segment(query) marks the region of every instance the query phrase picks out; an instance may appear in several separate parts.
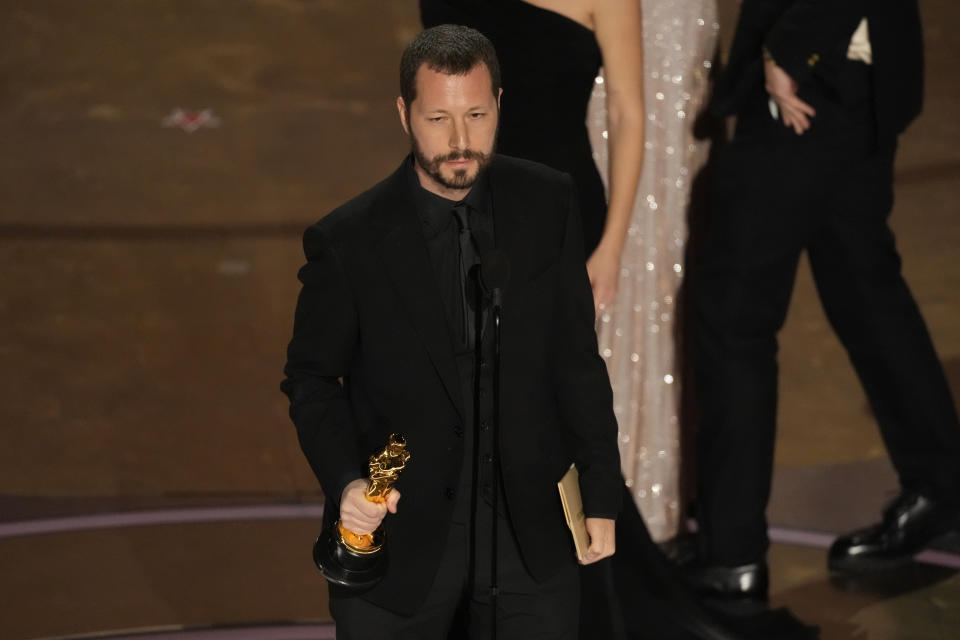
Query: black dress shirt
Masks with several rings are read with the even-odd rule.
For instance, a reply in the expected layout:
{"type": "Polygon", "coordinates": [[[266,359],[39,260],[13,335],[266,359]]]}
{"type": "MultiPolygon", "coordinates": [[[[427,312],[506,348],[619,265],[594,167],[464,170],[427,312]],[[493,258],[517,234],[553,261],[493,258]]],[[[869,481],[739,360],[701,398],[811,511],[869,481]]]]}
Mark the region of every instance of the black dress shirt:
{"type": "MultiPolygon", "coordinates": [[[[461,201],[454,201],[432,193],[421,186],[411,156],[406,163],[407,176],[416,209],[420,219],[438,289],[447,315],[448,324],[456,352],[469,348],[469,336],[464,336],[461,328],[463,324],[462,311],[463,307],[462,292],[459,276],[459,226],[453,213],[453,208],[461,204],[466,205],[471,228],[480,245],[493,243],[494,227],[489,185],[486,174],[481,172],[467,196],[461,201]]],[[[468,295],[467,305],[473,309],[473,295],[468,295]]],[[[485,247],[481,246],[477,249],[482,253],[485,247]]]]}
{"type": "MultiPolygon", "coordinates": [[[[492,505],[492,474],[495,473],[491,424],[493,418],[492,391],[492,370],[493,344],[491,332],[483,331],[481,354],[479,406],[475,404],[474,391],[476,368],[475,353],[470,336],[463,336],[463,303],[459,263],[459,225],[453,213],[454,206],[466,205],[470,224],[480,255],[486,249],[485,245],[493,246],[494,226],[490,188],[486,175],[482,172],[466,197],[458,202],[437,195],[421,187],[411,157],[406,166],[408,181],[421,222],[433,271],[440,293],[450,329],[467,419],[457,433],[463,439],[464,459],[459,486],[455,491],[453,521],[464,524],[470,521],[474,490],[478,491],[479,504],[492,505]]],[[[489,526],[481,523],[488,521],[489,511],[479,513],[478,527],[482,533],[489,531],[489,526]]],[[[475,292],[468,286],[467,293],[469,312],[474,313],[475,292]]],[[[502,516],[507,512],[501,484],[498,510],[502,516]]]]}

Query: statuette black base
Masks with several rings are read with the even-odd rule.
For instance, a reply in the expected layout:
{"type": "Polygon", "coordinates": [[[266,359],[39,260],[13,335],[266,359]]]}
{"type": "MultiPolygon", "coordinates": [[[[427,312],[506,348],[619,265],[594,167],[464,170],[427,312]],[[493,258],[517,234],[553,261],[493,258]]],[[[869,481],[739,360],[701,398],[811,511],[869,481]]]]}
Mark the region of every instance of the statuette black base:
{"type": "MultiPolygon", "coordinates": [[[[354,593],[359,593],[371,589],[382,579],[388,564],[387,551],[385,546],[374,552],[355,552],[342,541],[336,524],[331,530],[324,530],[314,543],[313,553],[315,564],[329,582],[354,593]]],[[[382,539],[382,531],[380,536],[375,536],[382,539]]]]}

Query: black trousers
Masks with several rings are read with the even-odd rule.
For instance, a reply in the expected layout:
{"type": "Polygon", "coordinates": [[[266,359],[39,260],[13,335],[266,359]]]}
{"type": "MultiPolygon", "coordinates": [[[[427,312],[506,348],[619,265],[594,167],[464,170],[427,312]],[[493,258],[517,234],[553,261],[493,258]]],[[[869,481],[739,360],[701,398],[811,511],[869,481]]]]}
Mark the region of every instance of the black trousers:
{"type": "Polygon", "coordinates": [[[943,499],[956,499],[960,483],[956,468],[960,455],[960,429],[948,386],[924,322],[901,273],[901,262],[887,220],[893,205],[893,148],[879,147],[875,138],[873,94],[869,66],[849,62],[839,91],[813,84],[799,94],[818,110],[811,129],[800,137],[771,117],[765,95],[759,94],[739,116],[735,137],[718,158],[711,219],[701,261],[692,283],[695,374],[700,403],[699,518],[707,559],[718,564],[735,565],[762,560],[768,545],[765,514],[771,484],[777,404],[777,333],[783,325],[801,252],[807,251],[818,293],[829,321],[847,351],[870,402],[890,456],[903,485],[943,499]]]}
{"type": "MultiPolygon", "coordinates": [[[[330,609],[335,621],[338,640],[441,640],[467,638],[479,640],[490,637],[491,631],[489,552],[488,518],[480,518],[476,547],[476,571],[471,573],[471,544],[468,525],[453,523],[445,546],[437,551],[444,556],[424,605],[412,616],[402,616],[372,604],[359,597],[330,599],[330,609]]],[[[579,607],[579,574],[574,556],[550,579],[540,583],[534,581],[525,568],[507,518],[501,516],[498,534],[498,565],[497,637],[501,640],[525,639],[538,640],[576,640],[578,631],[579,607]]]]}

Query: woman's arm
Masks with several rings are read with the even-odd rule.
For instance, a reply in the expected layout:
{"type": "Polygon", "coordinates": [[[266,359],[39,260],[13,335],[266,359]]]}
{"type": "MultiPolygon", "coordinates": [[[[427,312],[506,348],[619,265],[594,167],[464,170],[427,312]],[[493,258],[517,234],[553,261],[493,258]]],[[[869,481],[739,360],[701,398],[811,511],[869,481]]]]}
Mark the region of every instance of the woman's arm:
{"type": "Polygon", "coordinates": [[[640,0],[593,0],[593,15],[596,35],[603,57],[606,82],[610,158],[608,211],[604,230],[599,245],[587,261],[587,267],[593,289],[595,307],[598,311],[615,297],[620,268],[620,260],[629,225],[642,168],[644,137],[643,60],[642,23],[640,0]]]}

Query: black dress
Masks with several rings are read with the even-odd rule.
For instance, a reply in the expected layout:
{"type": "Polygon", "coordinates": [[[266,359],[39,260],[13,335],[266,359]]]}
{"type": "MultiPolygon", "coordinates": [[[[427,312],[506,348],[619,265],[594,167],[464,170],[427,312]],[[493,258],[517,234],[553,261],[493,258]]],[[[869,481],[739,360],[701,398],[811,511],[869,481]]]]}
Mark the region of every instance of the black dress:
{"type": "Polygon", "coordinates": [[[560,14],[517,0],[419,0],[424,27],[450,23],[471,26],[487,36],[496,48],[501,68],[503,91],[497,151],[507,155],[533,160],[570,174],[578,190],[586,256],[590,255],[600,241],[607,209],[604,186],[595,164],[585,122],[588,103],[601,62],[601,53],[593,32],[583,25],[560,14]]]}

